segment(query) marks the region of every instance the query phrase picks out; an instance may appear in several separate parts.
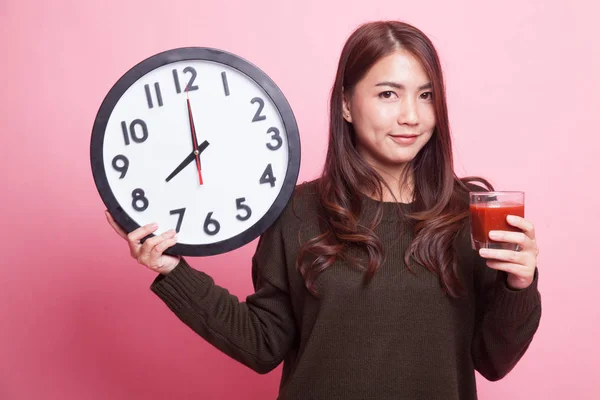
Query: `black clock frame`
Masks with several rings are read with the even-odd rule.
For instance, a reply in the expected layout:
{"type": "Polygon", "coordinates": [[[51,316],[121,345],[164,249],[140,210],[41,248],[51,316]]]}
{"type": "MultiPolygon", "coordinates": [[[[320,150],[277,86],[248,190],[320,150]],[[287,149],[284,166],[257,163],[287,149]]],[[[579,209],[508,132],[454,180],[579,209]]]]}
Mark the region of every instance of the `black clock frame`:
{"type": "Polygon", "coordinates": [[[271,225],[275,222],[289,201],[296,185],[299,173],[301,151],[298,127],[292,110],[286,98],[271,78],[256,66],[241,57],[219,49],[200,47],[184,47],[161,52],[140,62],[123,75],[108,92],[97,114],[92,131],[90,151],[92,172],[97,189],[106,207],[113,217],[126,232],[130,232],[140,227],[120,206],[109,186],[103,160],[103,143],[107,123],[115,106],[127,89],[139,79],[151,71],[166,64],[188,60],[212,61],[227,65],[239,71],[255,81],[272,100],[281,116],[287,135],[289,157],[284,183],[275,201],[262,218],[244,232],[223,241],[207,244],[194,245],[178,243],[164,252],[171,255],[192,256],[207,256],[221,254],[241,247],[258,237],[271,225]]]}

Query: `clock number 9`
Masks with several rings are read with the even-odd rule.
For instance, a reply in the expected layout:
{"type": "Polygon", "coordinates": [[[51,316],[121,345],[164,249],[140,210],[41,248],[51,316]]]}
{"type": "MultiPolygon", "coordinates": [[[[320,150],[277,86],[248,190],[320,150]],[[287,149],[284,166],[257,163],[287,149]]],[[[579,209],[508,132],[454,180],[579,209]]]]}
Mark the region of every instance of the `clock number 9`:
{"type": "Polygon", "coordinates": [[[137,211],[144,211],[148,208],[149,204],[149,200],[145,197],[145,193],[142,189],[138,188],[134,190],[133,189],[132,196],[133,198],[132,203],[132,207],[137,211]],[[142,202],[142,207],[138,206],[138,202],[142,202]]]}
{"type": "Polygon", "coordinates": [[[128,170],[129,162],[127,158],[123,155],[119,154],[120,155],[115,156],[112,161],[112,165],[115,170],[119,172],[121,172],[121,177],[120,175],[119,179],[123,179],[125,176],[128,170]],[[118,165],[118,161],[122,161],[123,165],[121,166],[118,165]]]}
{"type": "Polygon", "coordinates": [[[213,219],[212,220],[212,216],[213,212],[209,212],[205,220],[204,225],[204,230],[206,234],[213,236],[217,234],[220,230],[220,226],[219,222],[213,219]]]}
{"type": "Polygon", "coordinates": [[[274,127],[270,127],[266,134],[272,133],[271,139],[275,140],[276,144],[274,145],[270,143],[267,143],[266,145],[268,149],[273,151],[277,150],[282,147],[283,142],[278,129],[274,127]]]}
{"type": "Polygon", "coordinates": [[[121,125],[125,143],[125,145],[130,145],[130,135],[132,140],[137,143],[142,143],[147,140],[148,136],[148,131],[146,123],[140,119],[136,119],[130,123],[129,131],[128,131],[126,122],[122,120],[121,125]],[[135,129],[136,125],[141,126],[141,137],[138,137],[135,129]]]}

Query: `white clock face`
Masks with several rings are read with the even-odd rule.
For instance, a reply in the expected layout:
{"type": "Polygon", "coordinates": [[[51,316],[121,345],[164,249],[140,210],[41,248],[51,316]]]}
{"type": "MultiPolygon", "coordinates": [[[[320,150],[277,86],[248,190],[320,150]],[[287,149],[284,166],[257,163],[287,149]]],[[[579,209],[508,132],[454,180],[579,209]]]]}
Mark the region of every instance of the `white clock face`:
{"type": "Polygon", "coordinates": [[[117,101],[107,121],[102,147],[102,158],[106,179],[115,199],[124,212],[140,226],[153,222],[158,224],[156,235],[173,228],[178,230],[178,243],[194,245],[216,243],[238,235],[250,228],[268,212],[284,186],[289,160],[288,133],[277,107],[267,93],[249,76],[225,64],[203,60],[186,60],[166,64],[150,71],[129,86],[117,101]],[[188,96],[195,129],[193,134],[188,111],[188,96]],[[194,133],[200,154],[197,161],[194,154],[194,133]],[[178,173],[176,169],[187,159],[187,163],[178,173]]]}

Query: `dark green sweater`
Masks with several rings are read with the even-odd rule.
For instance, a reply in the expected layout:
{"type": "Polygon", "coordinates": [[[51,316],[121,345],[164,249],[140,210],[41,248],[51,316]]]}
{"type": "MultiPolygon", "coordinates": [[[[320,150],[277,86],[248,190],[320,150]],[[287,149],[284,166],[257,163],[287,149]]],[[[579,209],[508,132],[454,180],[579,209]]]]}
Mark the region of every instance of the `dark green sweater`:
{"type": "MultiPolygon", "coordinates": [[[[151,288],[184,323],[217,348],[259,373],[267,373],[284,361],[279,399],[291,400],[420,399],[468,400],[477,398],[474,370],[490,380],[500,379],[510,371],[525,352],[539,324],[541,307],[536,278],[529,288],[515,292],[506,286],[504,273],[495,273],[470,247],[468,225],[459,235],[455,244],[459,257],[460,277],[469,295],[457,301],[443,294],[437,277],[423,267],[415,267],[413,275],[405,266],[403,256],[412,236],[411,229],[398,219],[395,204],[384,202],[384,219],[375,231],[386,250],[386,260],[369,285],[363,286],[363,272],[340,261],[319,276],[316,283],[322,299],[315,299],[305,287],[303,278],[294,266],[300,241],[319,235],[317,212],[319,205],[314,184],[305,184],[295,195],[277,221],[262,235],[252,262],[252,276],[255,292],[241,302],[224,288],[215,285],[211,277],[190,267],[184,259],[169,275],[157,277],[151,288]]],[[[364,195],[363,201],[365,207],[360,220],[369,221],[378,203],[364,195]]]]}

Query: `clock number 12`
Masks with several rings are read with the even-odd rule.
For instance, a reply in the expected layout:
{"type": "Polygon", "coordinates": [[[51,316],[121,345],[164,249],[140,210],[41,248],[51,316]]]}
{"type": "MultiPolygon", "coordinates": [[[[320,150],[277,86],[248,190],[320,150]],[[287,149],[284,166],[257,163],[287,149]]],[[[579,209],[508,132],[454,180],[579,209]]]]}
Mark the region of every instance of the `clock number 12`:
{"type": "MultiPolygon", "coordinates": [[[[189,66],[183,69],[183,73],[190,73],[191,76],[184,90],[185,92],[197,90],[200,88],[193,84],[197,76],[196,70],[192,67],[189,66]]],[[[174,80],[175,87],[177,94],[182,92],[180,83],[179,76],[177,69],[173,69],[172,72],[174,80]]]]}

